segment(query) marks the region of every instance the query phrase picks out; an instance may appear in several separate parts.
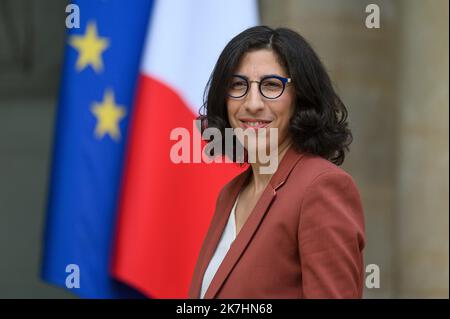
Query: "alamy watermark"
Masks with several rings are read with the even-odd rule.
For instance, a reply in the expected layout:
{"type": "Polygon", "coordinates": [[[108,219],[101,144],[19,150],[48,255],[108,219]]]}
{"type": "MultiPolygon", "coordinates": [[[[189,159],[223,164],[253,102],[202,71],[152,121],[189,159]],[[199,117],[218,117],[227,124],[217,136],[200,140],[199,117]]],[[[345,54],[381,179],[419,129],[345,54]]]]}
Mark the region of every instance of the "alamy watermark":
{"type": "Polygon", "coordinates": [[[201,135],[198,129],[201,124],[201,120],[193,120],[192,134],[188,129],[181,127],[173,128],[170,134],[170,140],[177,142],[171,147],[170,154],[171,162],[176,164],[185,163],[232,163],[231,158],[237,159],[233,162],[242,163],[245,161],[250,164],[255,163],[261,164],[259,169],[261,174],[273,174],[277,169],[279,161],[278,142],[278,128],[225,128],[225,137],[218,128],[206,128],[201,135]],[[211,141],[202,148],[202,140],[211,141]],[[208,154],[226,154],[229,156],[211,156],[208,154]],[[238,143],[234,143],[237,138],[238,143]]]}
{"type": "Polygon", "coordinates": [[[370,264],[366,266],[365,270],[366,274],[365,283],[366,288],[371,289],[376,288],[380,288],[380,267],[376,264],[370,264]]]}
{"type": "Polygon", "coordinates": [[[65,272],[69,274],[66,277],[65,284],[68,289],[79,288],[80,288],[80,267],[76,264],[68,264],[66,267],[65,272]]]}
{"type": "Polygon", "coordinates": [[[65,20],[65,22],[66,28],[71,29],[76,28],[80,28],[80,10],[78,5],[74,4],[70,4],[66,6],[65,11],[68,14],[65,20]]]}
{"type": "MultiPolygon", "coordinates": [[[[376,264],[370,264],[365,266],[365,287],[369,289],[380,288],[380,267],[376,264]]],[[[80,276],[81,278],[80,267],[76,264],[68,264],[66,267],[65,272],[69,274],[66,277],[65,284],[68,289],[80,288],[80,276]]]]}
{"type": "MultiPolygon", "coordinates": [[[[365,8],[365,13],[369,13],[365,19],[365,23],[366,27],[370,29],[375,28],[380,28],[380,7],[376,4],[368,4],[365,8]]],[[[80,28],[80,7],[76,4],[68,4],[65,9],[65,12],[68,13],[65,22],[66,28],[71,29],[76,28],[80,28]]]]}
{"type": "Polygon", "coordinates": [[[372,29],[374,28],[379,29],[380,27],[380,9],[378,5],[376,4],[368,4],[365,9],[365,13],[369,13],[366,17],[365,21],[365,25],[368,29],[372,29]]]}

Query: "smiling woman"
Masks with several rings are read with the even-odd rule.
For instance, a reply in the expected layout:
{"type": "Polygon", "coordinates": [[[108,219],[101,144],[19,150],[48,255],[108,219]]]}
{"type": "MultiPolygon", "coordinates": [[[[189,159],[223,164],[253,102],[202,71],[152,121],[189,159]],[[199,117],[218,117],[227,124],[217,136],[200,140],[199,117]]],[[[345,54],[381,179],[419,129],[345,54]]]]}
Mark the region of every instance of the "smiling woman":
{"type": "MultiPolygon", "coordinates": [[[[284,68],[279,64],[277,56],[271,49],[261,49],[254,51],[250,51],[244,54],[236,70],[237,75],[234,75],[229,86],[227,104],[227,114],[231,127],[236,128],[240,127],[243,129],[257,129],[265,128],[267,135],[271,134],[269,128],[275,128],[277,132],[278,143],[276,144],[279,149],[284,150],[292,143],[289,133],[289,122],[294,112],[295,104],[294,106],[295,93],[292,86],[285,88],[285,84],[291,80],[286,76],[284,68]],[[236,91],[242,86],[244,87],[238,96],[236,91]],[[251,87],[253,83],[259,84],[251,87]],[[236,82],[236,78],[241,79],[236,82]]],[[[252,146],[258,148],[258,142],[246,139],[243,130],[236,130],[236,135],[239,141],[247,151],[257,154],[256,150],[251,149],[252,146]]],[[[270,136],[265,137],[265,147],[268,153],[273,151],[270,148],[270,136]]],[[[258,137],[259,135],[254,134],[249,137],[258,137]]]]}
{"type": "MultiPolygon", "coordinates": [[[[200,117],[202,130],[215,128],[224,134],[225,130],[232,128],[235,148],[240,144],[249,154],[253,147],[260,148],[278,158],[278,167],[271,174],[262,174],[260,169],[262,163],[258,157],[253,161],[248,161],[249,168],[224,186],[217,201],[216,209],[198,259],[191,284],[190,298],[361,298],[364,274],[363,255],[365,240],[363,211],[359,193],[352,177],[338,166],[342,164],[352,138],[347,122],[347,110],[332,87],[330,79],[318,57],[305,39],[295,32],[286,28],[272,29],[263,25],[245,30],[230,41],[219,58],[208,85],[204,108],[200,117]],[[246,135],[246,131],[262,131],[267,138],[259,144],[260,134],[246,135]],[[268,142],[275,129],[276,148],[268,142]]],[[[223,148],[221,153],[216,152],[211,156],[227,156],[236,161],[234,150],[223,148]]]]}

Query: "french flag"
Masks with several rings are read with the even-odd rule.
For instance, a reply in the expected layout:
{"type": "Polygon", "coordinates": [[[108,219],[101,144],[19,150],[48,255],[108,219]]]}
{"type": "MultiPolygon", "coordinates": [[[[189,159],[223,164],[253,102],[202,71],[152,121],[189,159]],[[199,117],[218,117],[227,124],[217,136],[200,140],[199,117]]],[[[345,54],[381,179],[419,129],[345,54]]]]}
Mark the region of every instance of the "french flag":
{"type": "Polygon", "coordinates": [[[194,163],[194,159],[202,150],[204,143],[198,144],[199,132],[193,125],[203,101],[204,90],[221,50],[232,37],[258,22],[256,0],[233,0],[221,1],[199,0],[138,0],[142,8],[127,9],[119,5],[120,1],[80,1],[80,13],[91,14],[89,26],[82,23],[91,35],[103,40],[102,62],[101,67],[76,68],[81,52],[78,47],[67,48],[57,118],[43,259],[43,278],[48,282],[68,288],[80,296],[90,298],[116,298],[142,296],[154,298],[186,298],[196,260],[214,210],[218,194],[223,185],[243,170],[237,164],[218,164],[194,163]],[[117,108],[122,107],[118,129],[121,134],[99,136],[94,134],[96,114],[92,114],[95,107],[102,107],[108,103],[117,108]],[[177,128],[186,128],[190,133],[190,163],[174,163],[169,155],[175,142],[170,135],[177,128]],[[77,285],[68,286],[68,277],[73,275],[67,265],[76,265],[80,279],[77,285]],[[91,95],[74,103],[78,93],[85,97],[87,91],[91,95]],[[106,14],[104,10],[113,10],[115,14],[106,14]],[[101,2],[100,9],[91,3],[101,2]],[[134,65],[129,59],[140,61],[134,65]],[[122,46],[116,45],[123,38],[122,46]],[[141,40],[135,37],[142,33],[141,40]]]}

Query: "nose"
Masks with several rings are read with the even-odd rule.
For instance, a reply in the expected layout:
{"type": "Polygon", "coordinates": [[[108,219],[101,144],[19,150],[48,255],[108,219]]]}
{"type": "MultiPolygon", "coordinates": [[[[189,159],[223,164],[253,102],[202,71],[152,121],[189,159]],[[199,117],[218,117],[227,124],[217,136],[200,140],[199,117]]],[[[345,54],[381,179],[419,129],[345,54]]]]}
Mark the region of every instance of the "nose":
{"type": "Polygon", "coordinates": [[[250,113],[256,113],[260,111],[264,108],[264,103],[262,99],[262,97],[259,91],[259,89],[258,82],[252,80],[249,84],[249,90],[246,96],[245,97],[245,104],[244,106],[246,111],[250,113]]]}

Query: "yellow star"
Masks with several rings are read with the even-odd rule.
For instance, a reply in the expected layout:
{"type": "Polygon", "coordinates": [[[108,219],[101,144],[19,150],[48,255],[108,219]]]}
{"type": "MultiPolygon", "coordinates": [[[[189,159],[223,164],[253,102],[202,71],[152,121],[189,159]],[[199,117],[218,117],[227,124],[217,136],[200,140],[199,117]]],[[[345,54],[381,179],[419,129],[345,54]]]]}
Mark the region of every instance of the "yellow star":
{"type": "Polygon", "coordinates": [[[94,115],[97,119],[97,124],[95,130],[95,135],[99,138],[103,138],[104,134],[109,134],[112,139],[116,141],[120,140],[121,137],[119,125],[119,121],[126,115],[126,111],[124,107],[120,105],[115,104],[114,92],[111,90],[106,90],[103,99],[102,103],[93,103],[91,110],[94,115]]]}
{"type": "Polygon", "coordinates": [[[103,70],[103,64],[101,55],[103,52],[109,45],[109,40],[105,38],[98,37],[96,23],[92,21],[87,24],[87,26],[85,35],[74,35],[70,36],[69,40],[69,44],[73,47],[78,51],[78,58],[76,64],[76,68],[78,72],[82,70],[89,65],[98,73],[103,70]]]}

